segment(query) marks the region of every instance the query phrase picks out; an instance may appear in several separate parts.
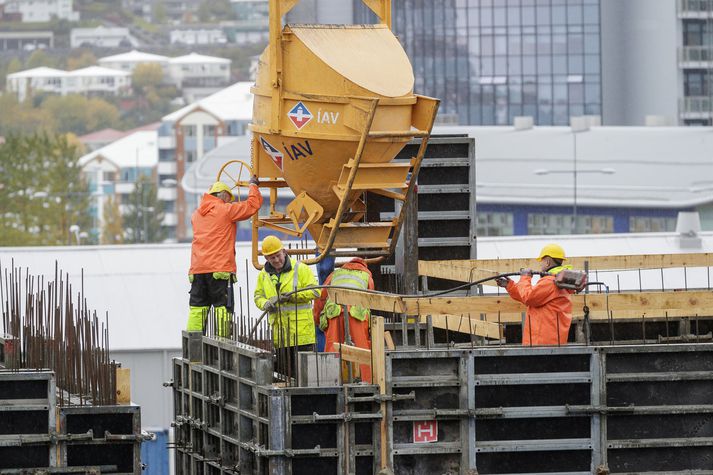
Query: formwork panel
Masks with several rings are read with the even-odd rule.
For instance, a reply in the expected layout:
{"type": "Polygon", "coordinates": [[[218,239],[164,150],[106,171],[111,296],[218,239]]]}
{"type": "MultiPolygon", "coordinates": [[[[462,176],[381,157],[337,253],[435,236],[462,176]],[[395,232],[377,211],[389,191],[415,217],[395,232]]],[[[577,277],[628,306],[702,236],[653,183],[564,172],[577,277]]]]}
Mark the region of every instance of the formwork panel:
{"type": "Polygon", "coordinates": [[[17,447],[4,447],[0,446],[0,469],[42,468],[50,467],[50,444],[39,444],[37,445],[29,445],[17,447]]]}
{"type": "Polygon", "coordinates": [[[589,384],[584,383],[576,384],[536,384],[478,386],[475,391],[475,404],[476,408],[507,407],[553,406],[576,405],[586,405],[590,403],[591,391],[589,384]]]}
{"type": "Polygon", "coordinates": [[[543,417],[538,419],[528,418],[514,418],[502,419],[498,418],[486,419],[478,419],[476,426],[476,437],[477,441],[518,440],[541,440],[562,438],[567,439],[582,439],[591,437],[590,417],[543,417]]]}
{"type": "Polygon", "coordinates": [[[656,448],[645,448],[608,450],[608,464],[611,474],[622,473],[645,472],[668,473],[672,472],[687,473],[709,473],[713,466],[713,450],[709,447],[683,447],[675,448],[660,447],[656,448]]]}
{"type": "Polygon", "coordinates": [[[585,450],[578,451],[537,451],[489,453],[478,455],[478,473],[485,474],[539,473],[553,472],[564,473],[590,473],[591,453],[585,450]]]}

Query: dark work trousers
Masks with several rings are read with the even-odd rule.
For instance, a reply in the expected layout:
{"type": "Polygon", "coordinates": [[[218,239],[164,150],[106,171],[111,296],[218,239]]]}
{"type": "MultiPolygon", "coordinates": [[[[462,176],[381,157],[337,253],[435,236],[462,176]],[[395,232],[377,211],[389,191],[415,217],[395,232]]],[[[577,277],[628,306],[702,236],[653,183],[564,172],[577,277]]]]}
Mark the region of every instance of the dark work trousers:
{"type": "MultiPolygon", "coordinates": [[[[192,313],[201,312],[203,316],[203,324],[200,326],[205,333],[206,328],[205,319],[212,305],[218,318],[224,320],[232,313],[234,304],[232,282],[227,279],[214,279],[212,273],[205,274],[194,274],[193,281],[191,285],[189,303],[192,313]]],[[[224,331],[220,331],[219,334],[223,336],[228,336],[224,331]]],[[[192,318],[198,318],[197,315],[192,318]]]]}

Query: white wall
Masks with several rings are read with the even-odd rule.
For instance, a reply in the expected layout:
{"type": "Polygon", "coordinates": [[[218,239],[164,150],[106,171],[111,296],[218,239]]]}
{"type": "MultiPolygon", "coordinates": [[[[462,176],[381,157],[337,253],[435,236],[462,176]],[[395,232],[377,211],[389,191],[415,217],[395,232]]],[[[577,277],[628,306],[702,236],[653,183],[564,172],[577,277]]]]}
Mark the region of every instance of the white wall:
{"type": "Polygon", "coordinates": [[[602,125],[644,125],[646,115],[658,115],[666,117],[667,125],[678,125],[678,98],[682,95],[677,62],[677,47],[681,42],[675,0],[601,0],[602,84],[603,113],[602,125]]]}

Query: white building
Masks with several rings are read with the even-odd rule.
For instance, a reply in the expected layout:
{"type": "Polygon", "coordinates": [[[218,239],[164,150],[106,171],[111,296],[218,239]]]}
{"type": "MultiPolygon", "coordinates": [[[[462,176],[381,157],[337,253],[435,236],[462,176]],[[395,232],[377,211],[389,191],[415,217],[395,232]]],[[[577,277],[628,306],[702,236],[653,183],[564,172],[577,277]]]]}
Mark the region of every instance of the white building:
{"type": "Polygon", "coordinates": [[[130,33],[128,28],[112,28],[101,26],[94,28],[73,28],[70,33],[70,47],[75,48],[86,46],[113,48],[131,46],[135,47],[138,46],[138,42],[130,33]]]}
{"type": "Polygon", "coordinates": [[[169,74],[172,81],[178,88],[193,87],[223,87],[228,84],[230,77],[230,70],[231,60],[223,58],[203,55],[195,53],[191,53],[187,55],[169,59],[168,64],[169,74]]]}
{"type": "Polygon", "coordinates": [[[16,94],[19,101],[24,101],[27,97],[31,97],[36,92],[42,92],[61,95],[76,94],[120,95],[128,92],[131,87],[131,76],[128,72],[94,66],[68,72],[51,68],[41,67],[14,73],[7,76],[7,90],[16,94]]]}
{"type": "MultiPolygon", "coordinates": [[[[253,83],[247,82],[239,82],[199,101],[184,107],[164,117],[159,130],[159,182],[166,179],[172,179],[179,183],[192,163],[203,160],[207,153],[245,134],[252,116],[253,96],[249,90],[253,83]]],[[[179,185],[175,191],[174,199],[167,203],[164,224],[171,239],[183,240],[190,237],[190,215],[196,206],[201,194],[186,193],[179,185]]],[[[159,196],[164,192],[160,187],[159,196]]]]}
{"type": "Polygon", "coordinates": [[[67,73],[61,70],[45,67],[40,67],[9,74],[6,79],[6,85],[7,91],[15,93],[19,101],[23,101],[30,96],[36,91],[58,94],[62,94],[64,89],[63,83],[67,73]]]}
{"type": "Polygon", "coordinates": [[[48,22],[54,18],[75,21],[79,21],[79,13],[73,10],[73,0],[4,0],[4,11],[8,14],[20,14],[22,18],[22,23],[33,22],[48,22]]]}
{"type": "Polygon", "coordinates": [[[135,132],[112,143],[79,158],[79,164],[92,192],[94,203],[94,227],[91,231],[94,235],[99,236],[103,227],[104,219],[103,214],[105,201],[111,196],[118,200],[121,213],[126,212],[126,197],[135,191],[135,184],[139,176],[154,177],[158,160],[157,134],[156,130],[135,132]]]}
{"type": "Polygon", "coordinates": [[[196,45],[218,45],[227,43],[227,38],[224,32],[220,29],[214,28],[216,29],[175,29],[170,31],[170,44],[196,45]]]}
{"type": "Polygon", "coordinates": [[[165,70],[167,66],[169,58],[165,56],[142,52],[135,50],[129,52],[105,57],[99,59],[98,64],[104,67],[121,70],[129,72],[133,72],[136,67],[141,64],[158,64],[165,70]]]}

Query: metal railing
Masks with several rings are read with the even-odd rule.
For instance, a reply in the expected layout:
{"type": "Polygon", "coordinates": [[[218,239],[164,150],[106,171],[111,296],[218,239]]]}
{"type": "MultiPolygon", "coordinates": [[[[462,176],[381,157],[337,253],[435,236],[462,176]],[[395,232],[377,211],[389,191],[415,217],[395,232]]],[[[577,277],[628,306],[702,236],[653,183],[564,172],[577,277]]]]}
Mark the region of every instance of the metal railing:
{"type": "Polygon", "coordinates": [[[713,14],[713,0],[678,0],[677,5],[679,13],[705,13],[707,12],[713,14]]]}
{"type": "MultiPolygon", "coordinates": [[[[678,57],[679,63],[696,62],[713,62],[713,46],[684,46],[679,48],[678,53],[678,57]]],[[[700,65],[696,66],[700,68],[700,65]]]]}
{"type": "Polygon", "coordinates": [[[709,96],[691,96],[680,99],[679,109],[681,114],[704,114],[713,115],[713,98],[709,96]]]}

